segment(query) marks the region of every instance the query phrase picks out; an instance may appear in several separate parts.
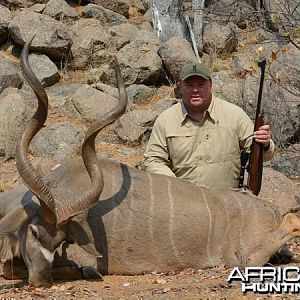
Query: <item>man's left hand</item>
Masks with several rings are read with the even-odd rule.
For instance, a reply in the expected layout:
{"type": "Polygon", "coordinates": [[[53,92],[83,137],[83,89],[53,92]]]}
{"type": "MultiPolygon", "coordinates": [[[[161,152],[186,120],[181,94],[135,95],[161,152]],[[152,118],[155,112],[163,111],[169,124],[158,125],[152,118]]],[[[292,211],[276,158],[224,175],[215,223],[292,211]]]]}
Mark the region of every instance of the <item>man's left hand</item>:
{"type": "Polygon", "coordinates": [[[270,145],[271,135],[270,127],[267,123],[259,128],[259,130],[254,132],[254,138],[257,143],[259,143],[263,144],[264,149],[268,149],[270,145]]]}

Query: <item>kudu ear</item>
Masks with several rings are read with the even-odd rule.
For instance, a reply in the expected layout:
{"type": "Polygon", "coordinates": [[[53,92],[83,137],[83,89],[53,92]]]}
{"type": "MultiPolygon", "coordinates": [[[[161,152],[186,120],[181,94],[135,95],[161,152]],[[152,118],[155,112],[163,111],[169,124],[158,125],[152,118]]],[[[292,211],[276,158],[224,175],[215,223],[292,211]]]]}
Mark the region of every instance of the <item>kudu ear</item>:
{"type": "Polygon", "coordinates": [[[68,237],[72,239],[75,243],[87,252],[92,255],[96,257],[102,257],[102,254],[101,254],[97,251],[93,242],[92,242],[84,228],[78,222],[74,221],[70,221],[68,224],[68,237]]]}
{"type": "Polygon", "coordinates": [[[12,233],[16,231],[20,228],[23,223],[29,219],[29,217],[23,207],[17,207],[6,215],[0,220],[0,234],[7,234],[12,233]]]}

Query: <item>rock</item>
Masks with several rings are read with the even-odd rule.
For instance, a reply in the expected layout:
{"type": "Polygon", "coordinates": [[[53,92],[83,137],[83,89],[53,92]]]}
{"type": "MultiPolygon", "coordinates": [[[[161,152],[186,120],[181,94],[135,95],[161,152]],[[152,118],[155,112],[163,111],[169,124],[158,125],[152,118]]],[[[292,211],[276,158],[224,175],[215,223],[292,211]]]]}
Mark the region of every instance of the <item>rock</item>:
{"type": "Polygon", "coordinates": [[[25,124],[28,120],[30,116],[30,111],[28,107],[25,102],[24,98],[18,89],[14,88],[9,88],[5,90],[0,94],[0,154],[0,155],[7,159],[15,157],[15,150],[17,142],[20,138],[21,134],[25,127],[25,124]]]}
{"type": "Polygon", "coordinates": [[[221,55],[227,55],[235,51],[238,43],[237,34],[236,36],[235,27],[233,23],[225,25],[218,24],[217,22],[207,24],[204,28],[203,35],[203,52],[221,55]]]}
{"type": "Polygon", "coordinates": [[[30,146],[29,150],[33,155],[41,157],[52,157],[56,161],[61,161],[65,159],[69,159],[74,156],[79,151],[80,147],[80,143],[79,130],[68,124],[55,124],[42,128],[41,131],[34,138],[30,146]]]}
{"type": "Polygon", "coordinates": [[[4,43],[7,40],[8,36],[8,25],[11,19],[12,19],[12,15],[9,9],[2,5],[0,5],[0,44],[4,43]]]}
{"type": "Polygon", "coordinates": [[[212,79],[214,95],[229,102],[237,105],[244,109],[246,109],[245,103],[244,102],[245,100],[243,94],[243,85],[245,84],[245,80],[241,78],[237,78],[232,75],[227,71],[224,70],[222,71],[212,73],[212,79]]]}
{"type": "Polygon", "coordinates": [[[33,5],[28,8],[28,9],[37,13],[43,14],[42,13],[46,6],[46,4],[38,3],[37,3],[33,5]]]}
{"type": "Polygon", "coordinates": [[[180,80],[179,75],[183,65],[189,62],[198,62],[198,61],[189,43],[186,39],[179,37],[172,37],[159,48],[159,54],[166,68],[166,72],[174,83],[179,82],[180,80]]]}
{"type": "Polygon", "coordinates": [[[61,116],[65,116],[65,115],[69,116],[73,116],[76,112],[76,111],[73,104],[71,99],[78,90],[82,87],[83,87],[83,84],[65,84],[67,85],[58,86],[54,86],[47,89],[46,91],[48,95],[50,109],[51,109],[56,113],[61,116]]]}
{"type": "Polygon", "coordinates": [[[156,92],[156,90],[155,88],[151,88],[141,84],[137,85],[138,84],[133,84],[126,88],[127,91],[128,101],[133,103],[140,104],[141,104],[148,101],[156,92]]]}
{"type": "Polygon", "coordinates": [[[52,0],[48,1],[43,11],[43,14],[60,21],[63,20],[77,19],[79,17],[75,9],[70,6],[66,1],[62,0],[52,0]]]}
{"type": "Polygon", "coordinates": [[[20,73],[16,65],[11,61],[1,56],[0,57],[0,66],[1,64],[0,73],[0,93],[5,89],[9,87],[16,87],[16,88],[20,87],[23,81],[20,75],[20,73]]]}
{"type": "Polygon", "coordinates": [[[109,32],[111,36],[111,44],[116,47],[117,50],[119,50],[126,45],[133,41],[134,39],[137,35],[139,30],[138,27],[132,24],[128,23],[112,26],[109,28],[109,32]]]}
{"type": "Polygon", "coordinates": [[[98,84],[93,84],[92,87],[95,88],[100,91],[104,93],[112,96],[116,98],[120,97],[119,96],[119,94],[118,89],[109,85],[101,83],[96,83],[98,84]]]}
{"type": "Polygon", "coordinates": [[[296,93],[300,91],[300,63],[298,58],[299,56],[299,49],[295,47],[291,42],[289,44],[280,48],[280,51],[276,52],[277,48],[272,50],[277,53],[275,59],[270,66],[270,72],[272,77],[276,79],[276,81],[288,91],[292,93],[296,93]]]}
{"type": "MultiPolygon", "coordinates": [[[[71,26],[73,44],[72,47],[72,51],[74,67],[77,69],[84,69],[92,67],[97,67],[105,62],[105,59],[99,59],[101,55],[100,55],[99,51],[107,52],[106,48],[108,47],[108,35],[107,31],[101,24],[98,20],[90,19],[79,19],[75,24],[71,26]]],[[[109,54],[107,59],[111,57],[109,54]]]]}
{"type": "MultiPolygon", "coordinates": [[[[139,34],[132,42],[125,46],[118,52],[117,56],[121,69],[123,78],[126,84],[128,85],[136,83],[136,84],[155,85],[160,75],[162,66],[161,60],[157,53],[160,44],[158,39],[152,34],[148,32],[144,31],[139,33],[139,34]]],[[[114,71],[111,68],[101,76],[100,80],[106,83],[113,84],[111,80],[115,76],[111,73],[114,71]]]]}
{"type": "MultiPolygon", "coordinates": [[[[273,138],[277,146],[282,146],[292,136],[298,128],[300,122],[299,117],[300,119],[298,108],[298,97],[287,91],[275,83],[271,80],[265,80],[263,93],[262,108],[266,116],[272,127],[273,138]]],[[[240,105],[253,120],[255,115],[259,82],[258,73],[254,73],[255,76],[246,76],[243,94],[240,105]]],[[[260,72],[257,69],[256,72],[260,72]]]]}
{"type": "Polygon", "coordinates": [[[154,121],[154,117],[152,113],[148,111],[144,110],[136,110],[128,112],[119,119],[116,122],[115,126],[117,135],[123,140],[129,142],[134,143],[139,142],[142,138],[144,134],[149,128],[149,126],[152,126],[154,121]]]}
{"type": "Polygon", "coordinates": [[[175,104],[178,103],[178,99],[174,98],[166,97],[167,98],[163,98],[160,100],[153,106],[152,111],[152,112],[156,120],[156,117],[165,110],[169,108],[175,104]]]}
{"type": "Polygon", "coordinates": [[[82,119],[88,122],[93,122],[107,112],[117,105],[118,101],[117,99],[109,95],[99,91],[95,89],[88,85],[85,85],[76,92],[72,98],[72,101],[77,111],[82,119]]]}
{"type": "Polygon", "coordinates": [[[300,202],[300,197],[299,199],[300,191],[300,185],[294,182],[282,173],[270,168],[265,167],[263,171],[263,179],[262,184],[261,191],[259,195],[261,198],[269,201],[276,205],[281,213],[283,215],[289,212],[295,208],[299,208],[300,202]]]}
{"type": "Polygon", "coordinates": [[[105,8],[112,11],[124,16],[127,18],[129,17],[129,5],[128,1],[120,0],[92,0],[89,2],[96,4],[105,8]]]}
{"type": "Polygon", "coordinates": [[[297,178],[298,180],[300,177],[300,154],[294,153],[288,154],[290,153],[285,153],[281,156],[278,156],[274,157],[271,161],[266,164],[275,170],[276,170],[282,173],[286,176],[291,179],[297,178]]]}
{"type": "Polygon", "coordinates": [[[21,46],[35,34],[35,35],[30,48],[34,51],[43,53],[56,60],[61,60],[67,53],[70,49],[72,42],[66,25],[47,16],[25,9],[24,9],[15,16],[10,22],[8,27],[10,36],[15,43],[21,46]]]}
{"type": "Polygon", "coordinates": [[[123,16],[110,10],[104,8],[104,7],[94,4],[90,3],[83,8],[82,15],[87,18],[93,18],[99,20],[103,26],[108,26],[117,25],[122,23],[127,20],[126,17],[123,16]]]}
{"type": "Polygon", "coordinates": [[[34,73],[39,80],[43,85],[44,87],[48,87],[54,84],[60,80],[60,75],[58,71],[58,69],[54,63],[45,55],[37,53],[31,53],[29,56],[29,63],[34,73]]]}

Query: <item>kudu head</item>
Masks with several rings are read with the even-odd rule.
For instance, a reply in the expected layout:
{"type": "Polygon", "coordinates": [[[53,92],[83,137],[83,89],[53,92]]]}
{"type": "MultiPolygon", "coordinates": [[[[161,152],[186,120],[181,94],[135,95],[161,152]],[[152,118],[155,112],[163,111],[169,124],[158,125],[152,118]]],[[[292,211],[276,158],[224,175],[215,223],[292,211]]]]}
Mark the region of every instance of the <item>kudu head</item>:
{"type": "Polygon", "coordinates": [[[60,206],[52,194],[48,184],[47,185],[32,165],[27,156],[29,145],[32,139],[42,127],[47,118],[48,108],[48,97],[42,85],[29,66],[28,53],[32,39],[25,43],[21,56],[21,67],[24,77],[33,89],[38,100],[38,109],[27,124],[17,145],[16,154],[17,168],[25,184],[36,197],[38,205],[32,201],[21,203],[0,220],[0,234],[18,233],[20,251],[29,272],[29,283],[37,286],[50,284],[53,280],[51,275],[55,251],[63,241],[77,242],[83,249],[96,256],[100,256],[93,244],[83,232],[79,232],[73,225],[71,219],[87,210],[97,202],[103,188],[102,172],[97,159],[95,149],[95,139],[101,129],[118,118],[125,110],[127,102],[127,97],[124,83],[122,79],[117,60],[115,59],[114,63],[119,92],[119,102],[117,106],[93,123],[87,131],[82,146],[82,157],[87,171],[91,180],[90,190],[77,199],[71,200],[64,206],[60,206]]]}

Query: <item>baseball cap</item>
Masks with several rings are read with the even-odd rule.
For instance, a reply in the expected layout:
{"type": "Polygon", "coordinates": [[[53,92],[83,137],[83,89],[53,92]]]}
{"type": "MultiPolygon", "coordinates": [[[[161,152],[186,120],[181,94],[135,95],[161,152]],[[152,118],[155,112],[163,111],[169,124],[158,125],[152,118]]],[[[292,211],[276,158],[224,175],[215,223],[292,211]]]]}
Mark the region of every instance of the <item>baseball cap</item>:
{"type": "Polygon", "coordinates": [[[192,76],[199,76],[207,80],[211,78],[211,75],[209,70],[205,65],[201,63],[197,63],[193,62],[194,63],[189,63],[184,65],[180,73],[180,80],[182,81],[192,76]]]}

